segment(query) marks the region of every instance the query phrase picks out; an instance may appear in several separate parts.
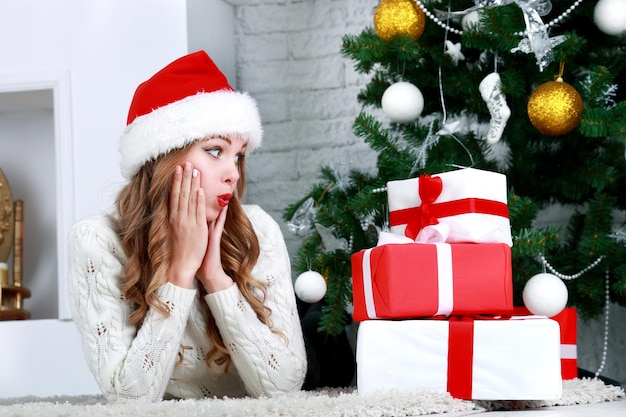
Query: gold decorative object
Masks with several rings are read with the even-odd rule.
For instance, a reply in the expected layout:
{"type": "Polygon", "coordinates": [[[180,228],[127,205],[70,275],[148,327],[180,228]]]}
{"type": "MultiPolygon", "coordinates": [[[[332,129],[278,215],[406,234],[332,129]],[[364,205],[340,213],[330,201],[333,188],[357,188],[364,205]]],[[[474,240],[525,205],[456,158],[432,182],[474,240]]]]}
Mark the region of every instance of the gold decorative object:
{"type": "Polygon", "coordinates": [[[416,4],[414,0],[383,0],[377,7],[374,14],[374,28],[379,38],[388,42],[395,35],[405,34],[416,40],[422,35],[425,28],[426,18],[425,14],[420,7],[416,4]]]}
{"type": "Polygon", "coordinates": [[[561,62],[559,73],[556,77],[556,81],[549,81],[539,86],[530,96],[527,106],[528,115],[531,123],[537,130],[543,134],[553,136],[559,136],[568,133],[578,126],[583,109],[583,102],[581,96],[575,88],[563,81],[564,62],[561,62]]]}
{"type": "Polygon", "coordinates": [[[30,313],[23,308],[23,300],[30,297],[30,291],[22,286],[23,254],[23,209],[24,205],[22,200],[13,200],[9,184],[0,168],[0,320],[21,320],[30,318],[30,313]],[[12,279],[10,279],[8,259],[11,252],[13,256],[13,270],[12,279]]]}

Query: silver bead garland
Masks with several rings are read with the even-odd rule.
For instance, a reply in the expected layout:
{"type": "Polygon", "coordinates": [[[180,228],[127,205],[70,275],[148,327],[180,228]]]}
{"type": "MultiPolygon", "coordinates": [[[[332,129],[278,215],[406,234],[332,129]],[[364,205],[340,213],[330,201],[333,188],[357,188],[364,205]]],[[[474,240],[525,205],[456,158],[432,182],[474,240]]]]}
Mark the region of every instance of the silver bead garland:
{"type": "MultiPolygon", "coordinates": [[[[419,0],[415,0],[415,1],[425,14],[426,16],[443,29],[461,36],[463,33],[463,31],[452,27],[438,18],[426,8],[424,4],[419,0]]],[[[581,4],[583,0],[577,0],[560,15],[545,25],[547,29],[549,29],[558,24],[566,18],[570,14],[581,4]]],[[[520,36],[526,36],[526,31],[515,32],[515,35],[520,36]]]]}
{"type": "Polygon", "coordinates": [[[443,22],[439,19],[433,14],[424,6],[420,0],[415,0],[416,2],[428,18],[429,18],[435,23],[442,28],[450,32],[454,33],[458,35],[462,35],[463,33],[462,31],[455,28],[453,28],[446,23],[443,22]]]}
{"type": "MultiPolygon", "coordinates": [[[[610,275],[607,267],[605,270],[605,303],[604,312],[605,316],[603,349],[601,363],[598,369],[594,374],[594,378],[597,378],[605,366],[608,350],[609,317],[610,297],[610,275]]],[[[573,280],[580,277],[590,270],[597,266],[604,259],[603,255],[599,257],[591,264],[577,273],[572,275],[566,275],[559,273],[547,260],[541,253],[540,258],[544,267],[548,269],[554,275],[563,280],[573,280]]]]}
{"type": "Polygon", "coordinates": [[[559,278],[563,280],[573,280],[579,278],[587,272],[595,267],[603,260],[603,256],[598,257],[594,262],[582,270],[575,274],[571,275],[565,275],[560,273],[553,268],[542,254],[540,256],[543,265],[553,274],[559,278]]]}
{"type": "Polygon", "coordinates": [[[605,278],[605,322],[604,341],[602,358],[600,366],[593,377],[597,378],[605,366],[608,349],[608,341],[609,319],[609,313],[610,297],[609,293],[610,291],[609,272],[607,267],[605,278]]]}
{"type": "MultiPolygon", "coordinates": [[[[582,2],[584,0],[577,0],[560,15],[548,23],[546,25],[547,29],[549,29],[558,24],[577,8],[582,2]]],[[[521,31],[516,33],[517,36],[523,36],[525,35],[525,31],[521,31]]]]}

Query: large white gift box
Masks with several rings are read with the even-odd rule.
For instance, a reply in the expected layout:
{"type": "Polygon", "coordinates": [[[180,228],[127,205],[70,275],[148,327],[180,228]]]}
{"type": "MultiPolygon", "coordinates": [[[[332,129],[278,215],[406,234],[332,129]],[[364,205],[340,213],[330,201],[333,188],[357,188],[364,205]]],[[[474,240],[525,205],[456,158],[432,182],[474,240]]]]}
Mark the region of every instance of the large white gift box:
{"type": "Polygon", "coordinates": [[[555,400],[561,397],[562,389],[559,324],[555,321],[541,316],[527,316],[508,319],[490,319],[452,318],[448,320],[373,320],[360,322],[357,335],[357,388],[359,393],[364,394],[387,390],[407,390],[414,391],[429,390],[449,393],[456,398],[471,400],[555,400]]]}
{"type": "Polygon", "coordinates": [[[465,168],[433,175],[422,175],[416,178],[387,182],[390,229],[392,233],[406,236],[420,243],[504,243],[512,247],[511,229],[508,213],[506,176],[499,173],[471,168],[465,168]]]}

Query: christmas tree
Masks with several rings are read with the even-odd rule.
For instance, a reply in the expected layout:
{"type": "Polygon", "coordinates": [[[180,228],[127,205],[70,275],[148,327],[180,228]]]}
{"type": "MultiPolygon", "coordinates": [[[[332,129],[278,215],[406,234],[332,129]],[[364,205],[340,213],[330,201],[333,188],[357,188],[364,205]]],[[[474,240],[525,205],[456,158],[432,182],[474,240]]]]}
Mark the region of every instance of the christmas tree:
{"type": "Polygon", "coordinates": [[[380,232],[388,227],[387,182],[469,167],[506,174],[508,190],[508,208],[513,240],[512,261],[515,305],[523,305],[522,293],[527,280],[545,270],[563,278],[569,293],[568,305],[576,307],[583,318],[597,318],[610,300],[626,307],[626,235],[624,226],[626,171],[626,89],[618,84],[626,79],[626,10],[621,0],[535,0],[438,1],[382,0],[372,13],[372,24],[359,34],[344,34],[341,53],[353,62],[357,71],[371,77],[357,97],[363,109],[354,121],[353,132],[378,153],[375,170],[353,170],[343,175],[331,166],[321,167],[321,181],[283,211],[284,218],[303,239],[294,263],[297,272],[318,271],[327,282],[320,331],[339,334],[348,320],[351,300],[351,254],[375,246],[380,232]],[[542,221],[541,213],[553,206],[564,213],[564,225],[542,221]]]}

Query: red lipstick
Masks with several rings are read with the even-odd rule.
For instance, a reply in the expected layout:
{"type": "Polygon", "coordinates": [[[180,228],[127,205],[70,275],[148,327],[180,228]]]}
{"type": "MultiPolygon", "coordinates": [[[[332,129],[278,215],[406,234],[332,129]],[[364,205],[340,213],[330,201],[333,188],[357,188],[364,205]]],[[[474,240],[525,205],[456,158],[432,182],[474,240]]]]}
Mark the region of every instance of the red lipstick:
{"type": "Polygon", "coordinates": [[[220,195],[217,197],[217,201],[220,206],[220,207],[224,207],[228,205],[231,198],[232,198],[232,194],[228,193],[229,194],[224,194],[220,195]]]}

